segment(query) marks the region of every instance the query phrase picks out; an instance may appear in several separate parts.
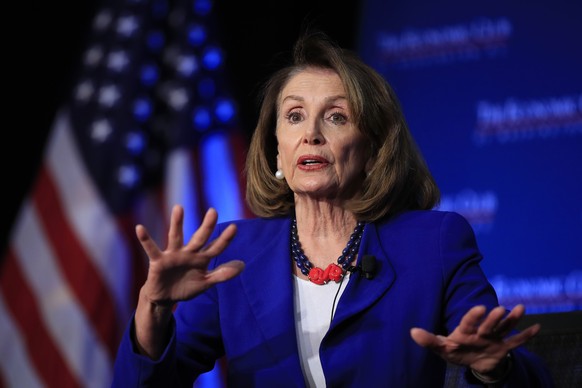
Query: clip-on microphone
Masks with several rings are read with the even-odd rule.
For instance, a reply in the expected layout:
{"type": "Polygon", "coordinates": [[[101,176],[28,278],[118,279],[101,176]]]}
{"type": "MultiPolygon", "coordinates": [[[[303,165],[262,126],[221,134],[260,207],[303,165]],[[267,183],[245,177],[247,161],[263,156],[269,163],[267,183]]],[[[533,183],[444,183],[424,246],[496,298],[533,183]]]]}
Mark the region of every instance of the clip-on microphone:
{"type": "Polygon", "coordinates": [[[372,279],[376,274],[377,268],[376,257],[372,255],[364,255],[361,260],[361,264],[357,266],[351,266],[346,269],[352,273],[360,271],[361,276],[363,276],[367,279],[372,279]]]}

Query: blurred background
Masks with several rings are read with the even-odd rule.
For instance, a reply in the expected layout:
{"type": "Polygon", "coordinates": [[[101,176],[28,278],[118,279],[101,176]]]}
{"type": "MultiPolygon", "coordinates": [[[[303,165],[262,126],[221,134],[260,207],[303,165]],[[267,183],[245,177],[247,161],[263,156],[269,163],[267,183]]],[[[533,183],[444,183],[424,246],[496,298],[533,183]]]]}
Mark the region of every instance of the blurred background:
{"type": "MultiPolygon", "coordinates": [[[[344,46],[354,48],[357,40],[357,22],[360,7],[358,1],[302,0],[294,2],[292,7],[275,2],[260,0],[249,3],[228,0],[224,1],[210,1],[212,13],[208,21],[217,27],[212,39],[219,39],[224,55],[224,67],[230,90],[238,106],[237,119],[244,134],[250,139],[258,111],[257,99],[260,83],[288,57],[289,51],[302,26],[312,24],[323,28],[344,46]]],[[[6,199],[2,203],[1,235],[3,247],[8,238],[8,232],[20,204],[28,190],[41,158],[46,139],[54,120],[56,111],[70,96],[71,90],[78,81],[76,78],[91,36],[93,19],[103,3],[98,0],[75,1],[71,0],[59,0],[51,4],[43,3],[35,4],[34,27],[34,48],[25,53],[32,66],[32,88],[25,100],[35,109],[26,116],[29,124],[7,133],[3,148],[5,152],[13,152],[8,159],[14,168],[8,171],[11,183],[10,190],[5,190],[6,199]]]]}
{"type": "MultiPolygon", "coordinates": [[[[563,0],[497,1],[475,4],[451,0],[441,3],[397,0],[254,2],[195,0],[61,1],[35,4],[34,37],[28,49],[31,83],[22,102],[24,116],[5,131],[3,145],[7,178],[2,201],[0,283],[0,386],[108,386],[118,338],[132,312],[136,291],[143,280],[145,259],[133,237],[133,225],[138,222],[148,225],[161,240],[171,205],[181,202],[187,210],[186,232],[193,231],[207,206],[217,207],[222,221],[251,216],[243,201],[244,181],[241,174],[245,151],[257,118],[260,84],[287,60],[293,43],[304,26],[317,27],[327,32],[344,47],[355,50],[390,82],[399,97],[412,131],[444,195],[439,208],[461,212],[473,226],[484,257],[483,267],[506,307],[525,302],[528,314],[547,319],[582,312],[582,48],[580,44],[582,4],[563,0]]],[[[220,365],[198,383],[205,386],[220,386],[220,365]]]]}

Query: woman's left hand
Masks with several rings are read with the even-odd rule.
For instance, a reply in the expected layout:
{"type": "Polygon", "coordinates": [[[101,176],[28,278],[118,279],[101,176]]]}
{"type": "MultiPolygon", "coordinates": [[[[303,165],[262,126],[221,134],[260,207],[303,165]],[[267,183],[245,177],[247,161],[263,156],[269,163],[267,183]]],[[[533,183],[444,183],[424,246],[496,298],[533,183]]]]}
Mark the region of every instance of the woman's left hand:
{"type": "Polygon", "coordinates": [[[411,335],[414,341],[421,346],[429,348],[448,362],[455,364],[468,366],[478,373],[485,375],[492,374],[504,361],[509,351],[525,343],[539,332],[541,327],[537,323],[513,335],[508,336],[525,313],[524,305],[517,305],[506,316],[506,309],[500,305],[487,313],[485,306],[476,306],[470,309],[463,317],[458,327],[447,336],[437,335],[420,328],[411,328],[411,335]]]}

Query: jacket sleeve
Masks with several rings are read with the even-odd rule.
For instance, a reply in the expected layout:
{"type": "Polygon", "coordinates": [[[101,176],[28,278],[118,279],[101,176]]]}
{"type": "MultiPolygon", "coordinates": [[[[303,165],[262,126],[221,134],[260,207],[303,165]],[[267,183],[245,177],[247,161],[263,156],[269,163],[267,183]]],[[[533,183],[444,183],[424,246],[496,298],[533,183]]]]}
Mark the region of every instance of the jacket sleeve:
{"type": "MultiPolygon", "coordinates": [[[[157,361],[136,352],[134,325],[135,315],[131,320],[124,333],[119,347],[114,366],[112,387],[118,388],[137,387],[191,387],[198,376],[213,369],[216,361],[223,354],[223,350],[218,319],[218,307],[216,301],[216,291],[213,287],[191,300],[178,303],[177,307],[172,317],[168,343],[161,357],[157,361]]],[[[215,259],[208,268],[212,269],[217,264],[215,259]]],[[[218,227],[211,239],[215,238],[219,232],[218,227]]]]}
{"type": "Polygon", "coordinates": [[[151,387],[179,386],[176,373],[176,348],[175,321],[172,317],[170,339],[161,357],[157,360],[153,360],[146,356],[142,355],[137,352],[134,340],[135,336],[134,327],[134,318],[133,316],[122,337],[114,365],[112,388],[151,387]]]}

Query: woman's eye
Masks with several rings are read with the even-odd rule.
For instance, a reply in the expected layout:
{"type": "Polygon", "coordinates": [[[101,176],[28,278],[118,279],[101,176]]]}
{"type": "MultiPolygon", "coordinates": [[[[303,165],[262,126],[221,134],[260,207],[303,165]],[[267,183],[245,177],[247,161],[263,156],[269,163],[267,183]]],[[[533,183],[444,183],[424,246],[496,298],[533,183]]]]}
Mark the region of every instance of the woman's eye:
{"type": "Polygon", "coordinates": [[[295,112],[290,112],[286,117],[288,121],[292,123],[296,123],[301,121],[301,116],[299,113],[295,112]]]}
{"type": "Polygon", "coordinates": [[[337,113],[333,113],[330,117],[330,121],[335,124],[345,124],[347,121],[347,117],[344,115],[340,113],[336,112],[337,113]]]}

